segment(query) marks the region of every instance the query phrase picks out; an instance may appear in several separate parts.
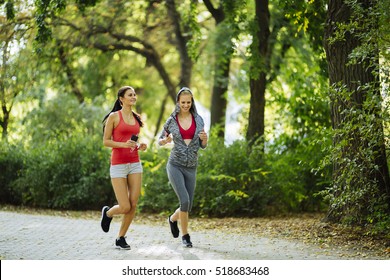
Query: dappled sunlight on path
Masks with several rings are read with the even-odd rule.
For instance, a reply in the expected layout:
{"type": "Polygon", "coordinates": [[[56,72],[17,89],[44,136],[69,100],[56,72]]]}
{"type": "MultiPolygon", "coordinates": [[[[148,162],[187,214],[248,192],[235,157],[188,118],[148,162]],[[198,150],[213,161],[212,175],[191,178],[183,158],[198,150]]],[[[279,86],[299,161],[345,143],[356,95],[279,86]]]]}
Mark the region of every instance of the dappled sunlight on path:
{"type": "MultiPolygon", "coordinates": [[[[173,239],[167,226],[164,222],[157,219],[154,223],[144,219],[135,220],[127,235],[127,240],[132,248],[129,252],[115,249],[114,242],[120,224],[118,219],[114,219],[109,233],[105,233],[100,229],[99,213],[93,218],[76,218],[47,215],[36,215],[6,211],[0,211],[0,218],[0,255],[1,259],[60,260],[89,260],[108,259],[112,260],[135,259],[152,259],[205,260],[209,259],[222,260],[234,259],[251,260],[263,259],[274,260],[344,259],[358,259],[363,258],[347,248],[327,248],[294,240],[277,237],[273,238],[265,235],[260,231],[238,232],[232,227],[213,229],[209,226],[201,227],[201,223],[195,219],[191,234],[194,248],[183,248],[180,238],[173,239]]],[[[383,259],[383,257],[367,254],[366,259],[383,259]]]]}

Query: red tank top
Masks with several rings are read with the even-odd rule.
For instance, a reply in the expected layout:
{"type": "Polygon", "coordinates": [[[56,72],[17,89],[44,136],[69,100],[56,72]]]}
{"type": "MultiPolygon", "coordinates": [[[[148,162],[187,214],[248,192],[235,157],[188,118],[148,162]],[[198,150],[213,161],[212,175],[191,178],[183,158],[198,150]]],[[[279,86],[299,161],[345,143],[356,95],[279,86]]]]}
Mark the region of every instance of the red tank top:
{"type": "MultiPolygon", "coordinates": [[[[126,123],[123,119],[121,111],[118,111],[119,117],[120,118],[119,123],[113,130],[112,135],[112,140],[119,142],[124,142],[129,141],[132,135],[138,135],[140,131],[140,125],[136,119],[134,125],[130,125],[126,123]]],[[[129,148],[112,148],[111,161],[112,165],[132,163],[139,162],[138,148],[136,148],[133,150],[129,148]]]]}
{"type": "Polygon", "coordinates": [[[176,120],[178,124],[181,136],[182,136],[183,140],[186,139],[193,139],[194,135],[195,135],[196,125],[195,120],[193,115],[192,118],[192,122],[190,127],[186,130],[182,128],[179,121],[177,117],[176,120]]]}

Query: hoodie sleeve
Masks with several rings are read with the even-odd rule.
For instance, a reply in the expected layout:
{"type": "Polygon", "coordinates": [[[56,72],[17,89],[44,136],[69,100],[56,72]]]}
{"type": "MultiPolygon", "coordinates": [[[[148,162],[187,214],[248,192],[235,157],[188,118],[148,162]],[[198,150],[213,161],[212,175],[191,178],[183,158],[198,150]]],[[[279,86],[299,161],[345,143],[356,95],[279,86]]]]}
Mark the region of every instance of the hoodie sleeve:
{"type": "MultiPolygon", "coordinates": [[[[199,114],[197,117],[197,125],[199,125],[200,129],[203,130],[204,130],[204,123],[203,119],[199,114]]],[[[199,144],[200,148],[204,149],[207,147],[207,143],[204,147],[202,144],[202,142],[199,137],[199,144]]]]}
{"type": "Polygon", "coordinates": [[[170,134],[169,126],[172,120],[172,116],[170,116],[167,120],[163,126],[163,128],[158,139],[162,139],[166,137],[166,135],[170,134]]]}

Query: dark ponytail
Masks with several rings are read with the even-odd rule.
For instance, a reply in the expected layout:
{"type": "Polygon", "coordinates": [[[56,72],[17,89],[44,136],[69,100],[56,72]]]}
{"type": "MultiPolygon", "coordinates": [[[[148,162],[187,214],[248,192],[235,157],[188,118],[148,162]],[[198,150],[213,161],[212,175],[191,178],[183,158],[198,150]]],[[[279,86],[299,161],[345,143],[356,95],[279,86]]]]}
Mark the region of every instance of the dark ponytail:
{"type": "Polygon", "coordinates": [[[104,133],[105,124],[106,126],[106,121],[109,115],[114,112],[119,111],[122,107],[121,103],[119,99],[120,98],[118,98],[115,103],[114,106],[110,112],[104,117],[102,122],[103,124],[103,131],[104,133]]]}
{"type": "MultiPolygon", "coordinates": [[[[102,122],[103,124],[103,133],[106,123],[106,121],[110,114],[114,112],[118,111],[122,109],[122,105],[120,101],[120,97],[124,97],[125,92],[130,89],[131,90],[132,90],[135,92],[133,88],[129,86],[124,86],[119,89],[117,95],[117,99],[111,111],[104,117],[102,122]]],[[[143,125],[143,123],[139,114],[133,112],[133,115],[138,122],[141,128],[143,125]]]]}
{"type": "Polygon", "coordinates": [[[140,115],[134,112],[132,112],[134,117],[135,117],[136,121],[139,123],[140,127],[143,127],[143,123],[140,115]]]}

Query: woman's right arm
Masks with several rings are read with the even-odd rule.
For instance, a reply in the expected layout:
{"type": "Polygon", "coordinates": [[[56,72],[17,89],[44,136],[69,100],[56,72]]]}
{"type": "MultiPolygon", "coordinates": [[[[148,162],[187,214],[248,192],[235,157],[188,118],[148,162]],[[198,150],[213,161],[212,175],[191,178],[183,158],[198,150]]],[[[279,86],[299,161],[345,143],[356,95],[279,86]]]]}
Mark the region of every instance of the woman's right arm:
{"type": "Polygon", "coordinates": [[[117,142],[112,140],[112,135],[115,124],[119,122],[119,117],[117,113],[111,113],[107,119],[104,131],[103,140],[103,145],[107,147],[114,148],[133,148],[134,145],[129,144],[130,141],[126,142],[117,142]]]}
{"type": "Polygon", "coordinates": [[[163,129],[158,140],[158,144],[161,146],[163,146],[167,144],[172,142],[172,136],[168,131],[167,133],[166,127],[168,127],[169,119],[165,124],[163,129]]]}
{"type": "Polygon", "coordinates": [[[167,133],[168,132],[163,131],[162,133],[165,133],[165,137],[161,138],[161,136],[158,141],[158,144],[161,146],[165,145],[172,142],[172,135],[167,133]]]}

